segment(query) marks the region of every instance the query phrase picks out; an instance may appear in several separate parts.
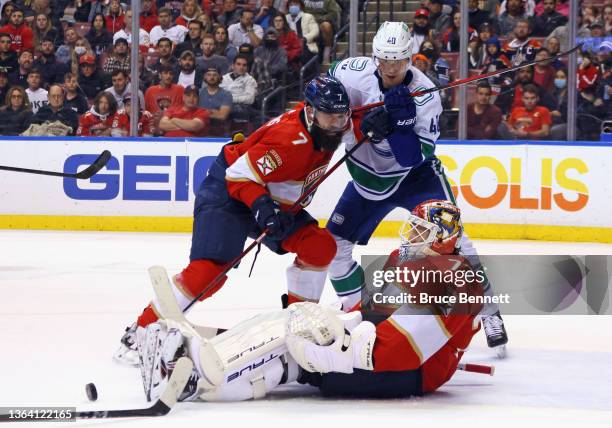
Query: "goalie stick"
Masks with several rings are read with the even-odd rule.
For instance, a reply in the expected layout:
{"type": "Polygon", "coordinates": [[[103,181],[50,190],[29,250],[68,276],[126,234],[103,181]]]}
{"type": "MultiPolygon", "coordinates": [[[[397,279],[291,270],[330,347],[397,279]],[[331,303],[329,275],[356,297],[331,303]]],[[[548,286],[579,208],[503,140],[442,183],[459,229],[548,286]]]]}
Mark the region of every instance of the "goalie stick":
{"type": "Polygon", "coordinates": [[[183,391],[193,370],[193,363],[189,358],[183,357],[177,360],[175,367],[171,375],[166,388],[159,399],[151,407],[136,409],[112,410],[90,411],[76,411],[76,419],[112,418],[164,416],[169,413],[172,408],[177,402],[178,398],[183,391]]]}
{"type": "MultiPolygon", "coordinates": [[[[148,417],[163,416],[169,413],[170,411],[177,402],[178,398],[184,389],[193,370],[193,363],[189,358],[183,357],[177,360],[175,367],[171,375],[167,386],[158,400],[151,407],[132,409],[102,410],[86,411],[76,411],[73,415],[75,419],[96,419],[117,418],[140,417],[148,417]]],[[[8,414],[0,414],[0,422],[17,422],[8,414]]]]}
{"type": "Polygon", "coordinates": [[[32,169],[8,166],[0,166],[0,170],[4,170],[8,171],[53,176],[81,179],[89,179],[102,169],[107,163],[111,157],[111,152],[105,149],[92,164],[80,172],[76,173],[67,173],[32,169]]]}

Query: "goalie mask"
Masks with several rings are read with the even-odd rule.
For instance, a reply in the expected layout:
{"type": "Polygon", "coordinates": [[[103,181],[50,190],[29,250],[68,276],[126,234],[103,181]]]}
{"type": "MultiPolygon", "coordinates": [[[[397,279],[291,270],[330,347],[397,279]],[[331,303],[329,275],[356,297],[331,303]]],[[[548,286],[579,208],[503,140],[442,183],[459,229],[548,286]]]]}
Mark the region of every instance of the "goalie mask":
{"type": "Polygon", "coordinates": [[[458,247],[463,230],[460,219],[460,209],[448,201],[438,200],[429,200],[418,205],[407,218],[400,230],[401,243],[400,248],[400,260],[404,260],[432,255],[446,255],[453,254],[458,247]]]}

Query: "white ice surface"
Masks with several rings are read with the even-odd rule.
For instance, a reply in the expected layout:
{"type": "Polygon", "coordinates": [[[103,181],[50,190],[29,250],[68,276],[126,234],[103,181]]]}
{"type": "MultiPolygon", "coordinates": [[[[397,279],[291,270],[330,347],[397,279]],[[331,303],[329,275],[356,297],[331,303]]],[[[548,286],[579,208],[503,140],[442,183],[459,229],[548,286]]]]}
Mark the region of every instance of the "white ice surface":
{"type": "MultiPolygon", "coordinates": [[[[183,234],[109,233],[28,231],[0,231],[0,406],[76,406],[81,410],[146,406],[138,369],[122,367],[110,359],[125,328],[138,315],[152,294],[146,270],[152,264],[162,264],[172,273],[179,271],[187,261],[190,237],[183,234]],[[100,397],[96,403],[88,402],[83,388],[87,382],[95,382],[100,397]]],[[[427,426],[449,426],[573,427],[612,426],[612,316],[505,316],[510,339],[508,359],[498,361],[486,346],[483,333],[478,335],[463,361],[496,365],[495,377],[460,372],[436,393],[422,398],[406,400],[331,400],[318,397],[316,389],[297,385],[280,388],[263,401],[237,403],[179,403],[167,417],[77,422],[76,426],[108,425],[114,427],[237,427],[258,426],[291,428],[295,426],[349,428],[397,421],[408,428],[427,426]]],[[[279,309],[279,295],[284,291],[284,267],[291,262],[290,254],[281,258],[262,249],[252,278],[247,278],[252,256],[248,256],[223,289],[212,299],[198,306],[190,316],[194,322],[228,327],[246,317],[263,311],[279,309]]],[[[612,245],[494,241],[476,241],[476,247],[482,254],[612,254],[612,245]]],[[[366,248],[369,254],[384,254],[392,249],[396,240],[376,239],[366,248]]],[[[327,289],[323,300],[331,300],[331,292],[327,289]]]]}

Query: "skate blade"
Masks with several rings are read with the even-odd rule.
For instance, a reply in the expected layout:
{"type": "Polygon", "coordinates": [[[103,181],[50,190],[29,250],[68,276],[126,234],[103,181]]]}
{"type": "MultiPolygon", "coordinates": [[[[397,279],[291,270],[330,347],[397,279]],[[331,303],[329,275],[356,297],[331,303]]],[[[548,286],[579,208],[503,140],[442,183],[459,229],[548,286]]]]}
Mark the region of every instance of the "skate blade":
{"type": "Polygon", "coordinates": [[[505,359],[507,356],[507,349],[505,344],[503,345],[498,346],[494,348],[493,348],[496,354],[497,358],[501,359],[505,359]]]}

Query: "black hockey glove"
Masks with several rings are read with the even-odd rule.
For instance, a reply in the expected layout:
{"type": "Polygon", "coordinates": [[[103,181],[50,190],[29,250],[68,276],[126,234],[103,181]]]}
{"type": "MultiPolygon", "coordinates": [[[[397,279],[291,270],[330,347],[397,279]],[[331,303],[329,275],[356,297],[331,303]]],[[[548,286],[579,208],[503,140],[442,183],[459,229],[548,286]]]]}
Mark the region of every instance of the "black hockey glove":
{"type": "Polygon", "coordinates": [[[388,114],[383,107],[379,107],[365,115],[360,125],[360,129],[363,134],[368,135],[371,131],[373,135],[369,138],[371,143],[375,144],[379,143],[388,136],[392,129],[390,125],[390,120],[388,114]]]}
{"type": "Polygon", "coordinates": [[[390,119],[390,123],[393,132],[397,132],[401,134],[405,134],[413,130],[416,123],[417,116],[416,111],[416,106],[408,88],[404,85],[398,85],[387,92],[384,97],[385,109],[387,112],[390,119]]]}
{"type": "Polygon", "coordinates": [[[251,209],[257,223],[262,230],[267,229],[267,236],[274,240],[282,241],[288,236],[294,223],[294,215],[285,211],[281,211],[279,203],[272,200],[270,196],[266,194],[259,197],[253,203],[251,209]]]}

